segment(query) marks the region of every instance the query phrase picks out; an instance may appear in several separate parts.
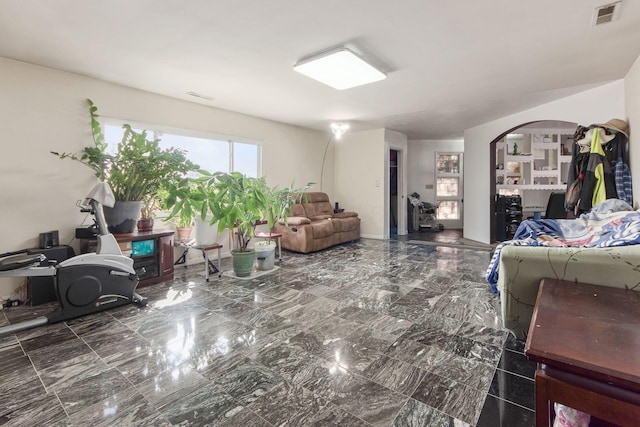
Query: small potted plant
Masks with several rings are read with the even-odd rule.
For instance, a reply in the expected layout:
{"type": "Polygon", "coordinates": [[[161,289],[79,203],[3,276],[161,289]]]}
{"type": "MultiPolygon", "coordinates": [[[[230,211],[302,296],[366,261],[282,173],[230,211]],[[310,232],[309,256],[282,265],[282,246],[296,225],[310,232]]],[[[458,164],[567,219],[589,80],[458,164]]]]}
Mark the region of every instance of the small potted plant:
{"type": "Polygon", "coordinates": [[[150,195],[152,196],[147,196],[143,199],[141,211],[140,218],[137,223],[137,228],[139,232],[148,231],[152,231],[154,224],[154,219],[155,211],[160,209],[160,198],[156,195],[150,195]]]}
{"type": "Polygon", "coordinates": [[[200,176],[194,178],[190,177],[186,177],[176,180],[174,184],[164,195],[165,208],[169,210],[169,214],[166,220],[171,220],[176,224],[178,232],[178,239],[185,240],[189,238],[192,230],[194,219],[199,216],[206,216],[208,209],[209,188],[206,184],[208,174],[204,171],[199,171],[200,176]]]}
{"type": "Polygon", "coordinates": [[[190,239],[191,233],[193,229],[193,217],[189,217],[188,215],[180,215],[172,219],[172,220],[176,226],[177,240],[182,241],[189,241],[190,239]]]}

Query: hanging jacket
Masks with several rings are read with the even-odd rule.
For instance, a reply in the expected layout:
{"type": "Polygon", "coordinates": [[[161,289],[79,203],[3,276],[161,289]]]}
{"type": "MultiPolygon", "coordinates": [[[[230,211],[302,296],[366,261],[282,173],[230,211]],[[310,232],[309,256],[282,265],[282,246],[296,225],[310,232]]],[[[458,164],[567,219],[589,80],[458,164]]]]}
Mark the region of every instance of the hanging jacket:
{"type": "Polygon", "coordinates": [[[616,184],[614,175],[601,144],[600,133],[599,131],[592,132],[591,146],[581,194],[579,210],[582,212],[588,211],[593,206],[607,199],[613,198],[617,198],[616,184]]]}
{"type": "Polygon", "coordinates": [[[617,147],[617,158],[614,165],[614,172],[617,194],[619,199],[626,201],[629,205],[633,205],[632,187],[631,180],[631,175],[629,167],[625,162],[625,146],[627,141],[625,135],[619,132],[616,136],[616,140],[620,141],[617,147]]]}

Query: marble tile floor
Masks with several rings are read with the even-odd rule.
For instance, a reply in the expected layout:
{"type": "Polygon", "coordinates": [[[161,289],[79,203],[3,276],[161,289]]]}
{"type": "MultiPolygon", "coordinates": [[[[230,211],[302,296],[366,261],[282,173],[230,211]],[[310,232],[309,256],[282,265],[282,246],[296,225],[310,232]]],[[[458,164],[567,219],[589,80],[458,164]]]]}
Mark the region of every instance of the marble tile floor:
{"type": "Polygon", "coordinates": [[[392,239],[401,241],[418,240],[436,242],[441,242],[454,243],[462,239],[463,239],[463,229],[445,229],[440,231],[423,230],[412,231],[411,233],[404,235],[393,235],[392,239]]]}
{"type": "MultiPolygon", "coordinates": [[[[523,354],[524,344],[500,329],[499,301],[482,278],[490,257],[487,252],[410,244],[403,241],[363,240],[307,255],[285,252],[280,270],[258,279],[241,281],[225,277],[206,283],[201,265],[177,269],[175,280],[138,289],[150,301],[144,310],[132,305],[53,325],[48,325],[0,338],[0,425],[106,426],[214,426],[534,426],[533,372],[535,367],[523,354]]],[[[47,313],[52,306],[8,308],[0,312],[0,326],[47,313]]],[[[223,268],[230,268],[230,260],[223,260],[223,268]]]]}

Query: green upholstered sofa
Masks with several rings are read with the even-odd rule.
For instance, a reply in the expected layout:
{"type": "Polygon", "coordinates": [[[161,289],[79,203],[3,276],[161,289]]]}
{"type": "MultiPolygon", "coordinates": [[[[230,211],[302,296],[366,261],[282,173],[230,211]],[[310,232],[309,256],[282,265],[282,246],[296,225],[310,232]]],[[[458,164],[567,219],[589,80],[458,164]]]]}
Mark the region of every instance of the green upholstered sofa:
{"type": "Polygon", "coordinates": [[[507,246],[502,248],[500,260],[497,286],[500,293],[502,316],[505,328],[511,331],[519,338],[524,338],[528,331],[540,283],[543,278],[553,278],[619,288],[628,288],[630,292],[640,290],[640,245],[630,245],[604,248],[555,247],[507,246]]]}

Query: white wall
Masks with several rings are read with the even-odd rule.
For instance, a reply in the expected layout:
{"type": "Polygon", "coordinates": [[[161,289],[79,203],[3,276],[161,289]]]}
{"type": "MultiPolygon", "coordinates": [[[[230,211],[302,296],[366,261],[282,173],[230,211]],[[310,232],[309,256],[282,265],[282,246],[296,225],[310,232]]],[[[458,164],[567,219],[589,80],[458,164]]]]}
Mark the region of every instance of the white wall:
{"type": "MultiPolygon", "coordinates": [[[[71,243],[75,228],[80,226],[85,217],[75,205],[77,200],[83,199],[95,181],[89,169],[80,163],[55,158],[49,151],[77,152],[84,146],[91,143],[90,129],[86,98],[90,98],[98,105],[100,115],[133,121],[242,137],[263,141],[263,172],[271,185],[289,185],[293,179],[300,186],[308,182],[319,182],[322,156],[328,134],[174,99],[82,76],[0,58],[0,143],[3,151],[0,157],[0,253],[37,246],[39,232],[59,229],[61,245],[71,243]]],[[[13,279],[0,279],[0,297],[8,296],[19,282],[13,279]]],[[[333,189],[333,174],[325,173],[324,190],[331,193],[333,189]]],[[[327,157],[328,170],[333,171],[332,157],[327,157]]]]}
{"type": "Polygon", "coordinates": [[[433,203],[435,202],[435,152],[462,152],[464,149],[464,140],[460,139],[458,140],[409,140],[408,144],[409,156],[408,194],[416,192],[420,195],[421,200],[433,203]],[[425,186],[433,186],[429,190],[425,186]]]}
{"type": "MultiPolygon", "coordinates": [[[[631,130],[635,124],[638,133],[640,134],[640,55],[624,79],[626,117],[631,130]]],[[[632,179],[634,206],[637,210],[640,206],[640,136],[634,137],[633,132],[629,133],[629,160],[632,179]]]]}
{"type": "Polygon", "coordinates": [[[361,219],[361,236],[365,237],[382,239],[384,236],[385,224],[384,220],[386,212],[385,207],[385,129],[377,129],[368,131],[356,132],[347,132],[340,141],[335,141],[334,152],[335,182],[335,196],[330,198],[332,203],[338,201],[345,210],[358,212],[361,219]]]}
{"type": "MultiPolygon", "coordinates": [[[[490,175],[492,166],[490,160],[490,143],[503,132],[531,121],[548,120],[558,120],[588,125],[594,123],[603,123],[612,118],[625,118],[625,81],[619,80],[578,94],[555,101],[465,130],[464,137],[464,151],[465,155],[464,172],[465,179],[464,190],[465,198],[464,225],[464,237],[470,239],[486,243],[490,243],[490,175]]],[[[638,81],[632,77],[631,81],[638,81]]]]}

